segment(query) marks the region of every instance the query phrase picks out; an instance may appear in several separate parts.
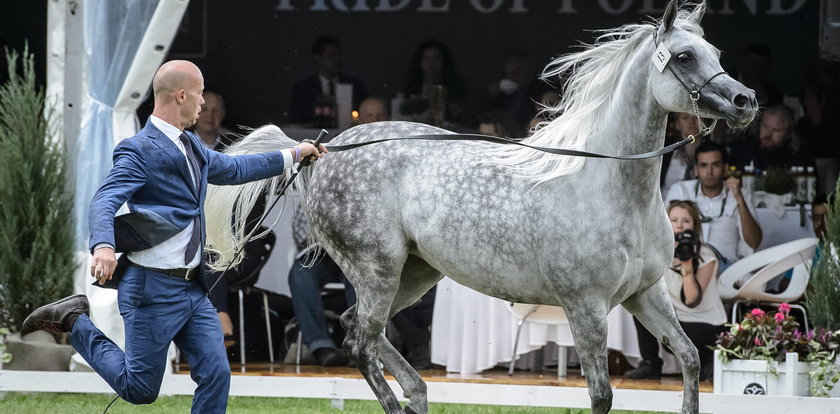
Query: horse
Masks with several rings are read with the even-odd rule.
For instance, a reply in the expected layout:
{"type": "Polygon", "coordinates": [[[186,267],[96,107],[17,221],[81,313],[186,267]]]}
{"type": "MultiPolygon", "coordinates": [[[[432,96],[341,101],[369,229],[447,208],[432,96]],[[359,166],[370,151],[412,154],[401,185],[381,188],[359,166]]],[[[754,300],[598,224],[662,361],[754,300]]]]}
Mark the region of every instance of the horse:
{"type": "MultiPolygon", "coordinates": [[[[301,172],[300,191],[313,236],[344,272],[357,291],[357,303],[340,317],[347,334],[342,347],[369,384],[386,413],[428,413],[427,388],[422,379],[387,340],[382,331],[391,316],[415,302],[445,275],[467,287],[507,301],[562,306],[566,311],[595,414],[608,413],[612,404],[606,345],[608,312],[620,303],[674,353],[681,366],[684,385],[682,413],[698,413],[698,353],[680,327],[661,277],[673,259],[674,241],[659,189],[660,158],[629,160],[590,159],[542,153],[529,148],[478,141],[395,140],[329,154],[301,172]],[[395,376],[408,401],[403,408],[386,381],[379,361],[395,376]]],[[[661,20],[606,29],[585,49],[556,58],[543,71],[544,78],[567,74],[562,101],[547,110],[553,119],[521,142],[533,145],[592,151],[607,154],[633,154],[663,148],[667,112],[691,112],[700,117],[725,120],[733,128],[745,128],[758,112],[754,92],[724,73],[719,62],[720,51],[705,41],[700,23],[705,10],[705,2],[683,11],[671,0],[661,20]],[[666,63],[661,68],[652,62],[652,56],[666,63]]],[[[329,145],[351,144],[386,138],[449,133],[436,127],[411,122],[380,122],[353,127],[335,137],[329,145]]],[[[273,126],[259,134],[276,137],[274,148],[294,143],[273,126]]],[[[209,219],[230,224],[228,215],[209,219]]]]}

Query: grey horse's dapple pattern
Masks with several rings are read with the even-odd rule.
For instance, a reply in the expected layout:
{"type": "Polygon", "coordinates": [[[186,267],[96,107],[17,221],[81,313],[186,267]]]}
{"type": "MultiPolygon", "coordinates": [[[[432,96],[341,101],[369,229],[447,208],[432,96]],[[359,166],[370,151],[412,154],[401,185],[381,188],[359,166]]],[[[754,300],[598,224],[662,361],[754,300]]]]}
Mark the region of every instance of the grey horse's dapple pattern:
{"type": "MultiPolygon", "coordinates": [[[[590,390],[593,413],[609,412],[612,401],[606,358],[606,314],[621,303],[673,350],[682,366],[685,389],[683,413],[698,413],[698,362],[696,350],[680,328],[660,277],[673,256],[673,239],[658,187],[661,158],[627,161],[592,159],[581,162],[481,142],[408,140],[371,145],[355,150],[329,154],[305,175],[304,204],[314,235],[347,275],[357,291],[358,304],[341,317],[348,333],[343,347],[366,378],[387,413],[428,411],[425,384],[381,334],[389,317],[414,302],[444,275],[480,292],[510,301],[563,306],[566,310],[590,390]],[[378,364],[380,360],[399,382],[409,402],[403,409],[386,383],[378,364]]],[[[575,69],[565,100],[556,110],[558,117],[528,141],[619,155],[651,151],[662,147],[668,111],[692,112],[689,94],[670,71],[659,72],[651,62],[655,30],[674,56],[672,62],[687,82],[699,84],[721,71],[718,51],[703,40],[699,22],[705,6],[677,14],[672,3],[661,24],[628,26],[614,30],[589,50],[560,59],[562,69],[575,69]],[[565,137],[581,129],[563,122],[577,122],[590,135],[563,142],[565,137]],[[601,60],[603,65],[584,65],[601,60]]],[[[728,76],[718,76],[704,89],[700,109],[703,116],[726,120],[731,126],[746,126],[756,113],[754,93],[728,76]]],[[[446,132],[429,126],[405,122],[386,122],[359,126],[342,133],[331,143],[344,144],[385,138],[446,132]]]]}
{"type": "MultiPolygon", "coordinates": [[[[340,266],[356,289],[359,302],[341,317],[348,334],[342,347],[364,376],[387,413],[428,412],[425,383],[381,334],[389,317],[413,303],[445,275],[480,292],[512,301],[563,306],[566,310],[591,397],[593,414],[609,412],[612,402],[607,363],[607,312],[620,303],[672,349],[682,367],[684,384],[683,413],[698,413],[698,359],[696,350],[680,328],[661,277],[673,257],[673,237],[658,188],[661,158],[633,161],[567,158],[482,142],[405,140],[371,145],[349,151],[331,153],[301,173],[303,202],[315,237],[340,266]],[[403,408],[385,381],[379,361],[395,376],[409,401],[403,408]]],[[[704,40],[699,23],[706,6],[678,12],[673,0],[660,23],[631,25],[604,32],[594,46],[551,62],[545,73],[552,76],[570,72],[563,102],[552,110],[556,118],[524,142],[620,155],[653,151],[663,146],[667,112],[693,112],[689,94],[669,69],[661,73],[653,66],[654,34],[673,53],[672,63],[687,83],[699,85],[721,71],[718,51],[704,40]]],[[[701,116],[725,120],[733,127],[745,127],[758,111],[753,92],[726,75],[715,77],[704,90],[699,109],[701,116]]],[[[416,123],[386,122],[357,126],[337,136],[331,145],[447,131],[416,123]]]]}

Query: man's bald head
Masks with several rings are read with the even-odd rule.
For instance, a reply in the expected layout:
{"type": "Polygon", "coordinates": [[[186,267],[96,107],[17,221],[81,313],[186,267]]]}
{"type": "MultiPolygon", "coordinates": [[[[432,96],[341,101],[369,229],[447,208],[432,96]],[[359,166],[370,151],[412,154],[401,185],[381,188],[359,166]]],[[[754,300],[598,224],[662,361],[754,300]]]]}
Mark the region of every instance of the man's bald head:
{"type": "Polygon", "coordinates": [[[183,129],[194,124],[198,118],[198,114],[204,101],[202,95],[204,87],[204,80],[201,72],[197,66],[189,61],[179,60],[174,60],[165,63],[159,68],[153,80],[153,90],[155,98],[155,108],[153,114],[171,124],[183,129]]]}
{"type": "Polygon", "coordinates": [[[153,90],[155,97],[173,93],[180,89],[184,89],[190,82],[200,79],[203,84],[203,78],[199,69],[196,65],[191,62],[183,60],[174,60],[165,63],[160,67],[155,75],[153,82],[153,90]]]}
{"type": "Polygon", "coordinates": [[[374,97],[370,97],[361,102],[359,109],[359,124],[362,124],[374,122],[385,121],[389,119],[388,109],[382,100],[374,97]]]}

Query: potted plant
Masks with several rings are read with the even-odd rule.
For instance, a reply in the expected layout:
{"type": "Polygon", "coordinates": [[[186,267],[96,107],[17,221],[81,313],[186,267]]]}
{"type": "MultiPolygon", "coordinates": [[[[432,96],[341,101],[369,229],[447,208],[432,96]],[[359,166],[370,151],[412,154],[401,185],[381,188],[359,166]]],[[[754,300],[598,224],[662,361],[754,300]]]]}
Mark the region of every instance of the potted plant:
{"type": "Polygon", "coordinates": [[[714,392],[721,393],[827,396],[840,377],[840,370],[834,362],[840,343],[840,332],[819,328],[805,332],[800,331],[798,322],[789,314],[790,307],[783,302],[777,311],[769,313],[757,308],[746,315],[740,324],[729,324],[730,330],[721,334],[717,340],[715,350],[715,371],[714,392]]]}

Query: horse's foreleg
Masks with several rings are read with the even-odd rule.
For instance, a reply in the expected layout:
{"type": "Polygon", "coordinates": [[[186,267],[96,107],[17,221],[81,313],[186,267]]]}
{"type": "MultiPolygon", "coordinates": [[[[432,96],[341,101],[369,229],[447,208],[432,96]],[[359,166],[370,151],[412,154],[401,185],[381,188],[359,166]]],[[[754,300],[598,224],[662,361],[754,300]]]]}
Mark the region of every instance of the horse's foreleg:
{"type": "Polygon", "coordinates": [[[698,386],[699,364],[699,358],[696,348],[691,342],[680,326],[669,297],[663,280],[660,281],[647,288],[636,293],[625,301],[622,305],[630,312],[657,338],[664,344],[669,347],[677,358],[682,368],[684,385],[684,396],[681,414],[695,414],[699,412],[699,390],[698,386]]]}
{"type": "Polygon", "coordinates": [[[607,306],[603,301],[584,300],[576,303],[570,303],[565,307],[573,335],[576,350],[580,359],[582,369],[586,376],[591,402],[592,414],[604,414],[609,412],[612,402],[612,392],[609,381],[607,344],[607,306]]]}

